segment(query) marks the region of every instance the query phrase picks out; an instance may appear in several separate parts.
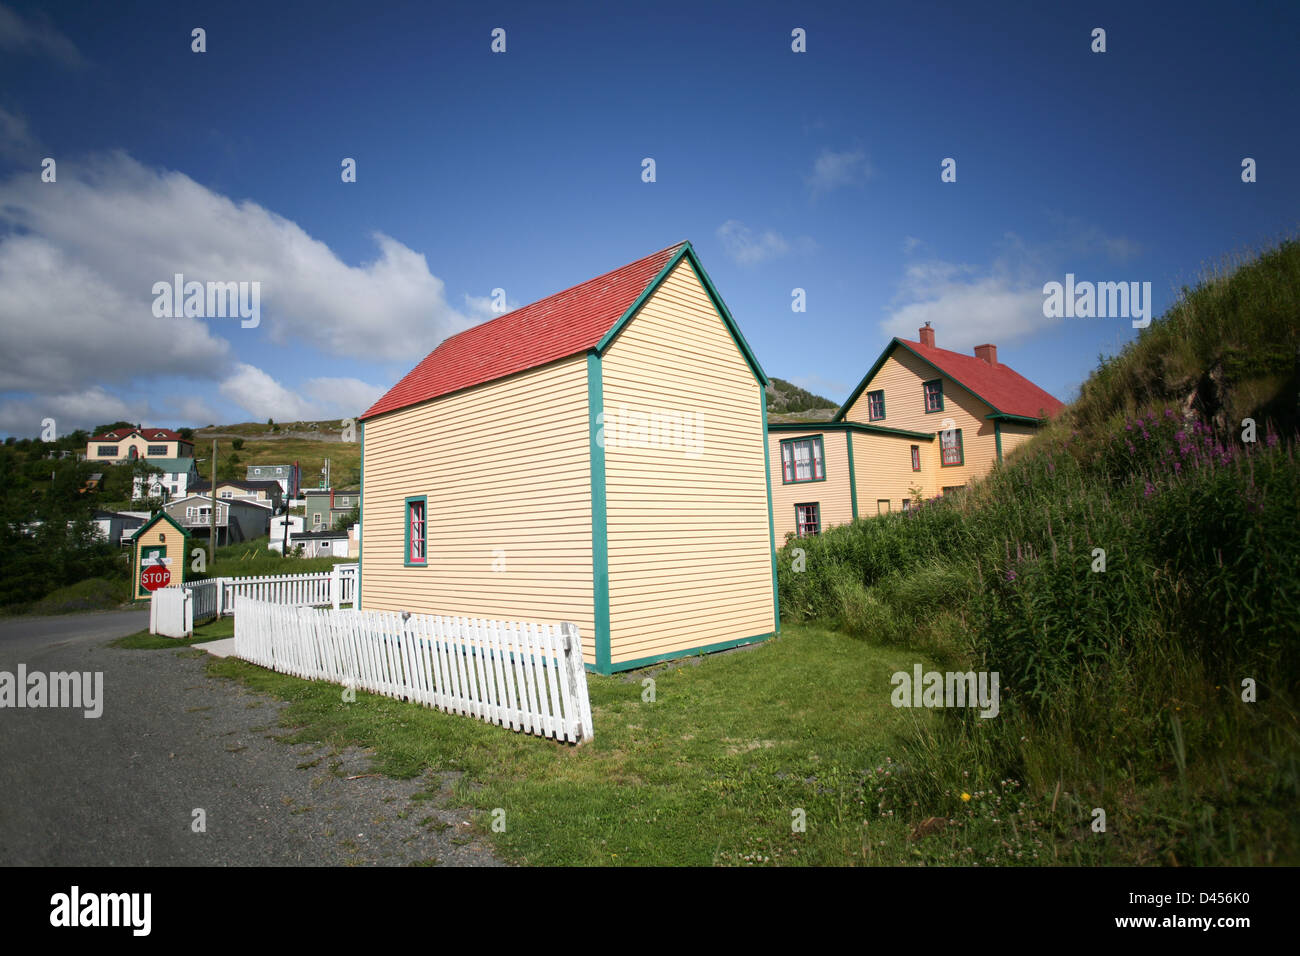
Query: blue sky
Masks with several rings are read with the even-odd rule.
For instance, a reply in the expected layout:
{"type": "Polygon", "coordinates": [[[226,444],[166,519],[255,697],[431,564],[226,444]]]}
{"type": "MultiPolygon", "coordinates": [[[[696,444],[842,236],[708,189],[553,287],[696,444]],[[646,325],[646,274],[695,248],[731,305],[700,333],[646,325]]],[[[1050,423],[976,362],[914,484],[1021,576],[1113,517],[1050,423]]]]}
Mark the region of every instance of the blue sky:
{"type": "Polygon", "coordinates": [[[1080,280],[1150,282],[1156,315],[1208,266],[1295,233],[1300,202],[1296,4],[830,4],[704,3],[681,8],[615,3],[493,4],[33,3],[0,0],[0,434],[36,435],[47,416],[65,430],[119,418],[166,426],[356,416],[450,333],[488,318],[491,290],[502,287],[510,307],[530,302],[677,241],[690,238],[766,371],[841,401],[894,334],[913,339],[922,320],[934,323],[938,345],[963,351],[992,340],[1002,360],[1067,401],[1098,360],[1138,334],[1126,318],[1050,319],[1042,316],[1043,284],[1073,272],[1080,280]],[[180,271],[188,280],[261,282],[261,323],[253,329],[227,318],[155,318],[151,285],[180,271]],[[1256,159],[1258,182],[1241,182],[1242,158],[1256,159]],[[940,162],[956,159],[957,182],[940,182],[940,162]],[[357,160],[357,182],[340,181],[343,158],[357,160]],[[791,312],[792,289],[806,289],[807,312],[791,312]],[[191,52],[193,27],[206,30],[206,53],[191,52]],[[1106,53],[1091,52],[1093,28],[1106,29],[1106,53]],[[791,51],[793,28],[805,29],[807,53],[791,51]],[[44,158],[56,160],[56,182],[40,181],[44,158]],[[506,53],[489,49],[496,27],[506,30],[506,53]],[[643,158],[655,159],[656,182],[641,181],[643,158]]]}

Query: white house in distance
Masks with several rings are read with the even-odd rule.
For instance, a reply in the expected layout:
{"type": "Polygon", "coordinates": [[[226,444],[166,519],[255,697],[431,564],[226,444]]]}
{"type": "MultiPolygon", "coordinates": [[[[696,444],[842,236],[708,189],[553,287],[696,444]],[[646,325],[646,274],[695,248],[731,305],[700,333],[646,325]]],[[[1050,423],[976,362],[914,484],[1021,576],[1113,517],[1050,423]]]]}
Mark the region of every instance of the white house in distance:
{"type": "Polygon", "coordinates": [[[350,557],[351,536],[348,531],[310,531],[290,534],[289,543],[291,549],[299,546],[303,547],[302,558],[324,557],[350,557]]]}
{"type": "Polygon", "coordinates": [[[272,480],[280,484],[282,491],[282,497],[287,500],[297,497],[300,491],[300,470],[298,461],[291,464],[275,465],[265,464],[247,465],[245,480],[251,482],[255,481],[272,480]]]}
{"type": "Polygon", "coordinates": [[[286,537],[304,531],[304,517],[300,515],[281,514],[273,517],[270,522],[268,548],[270,550],[279,551],[283,549],[286,537]],[[288,526],[287,533],[285,526],[287,522],[288,526]]]}
{"type": "Polygon", "coordinates": [[[149,459],[148,464],[161,470],[163,474],[146,480],[137,475],[133,481],[132,499],[137,500],[152,497],[174,499],[189,494],[200,479],[195,458],[190,457],[149,459]]]}

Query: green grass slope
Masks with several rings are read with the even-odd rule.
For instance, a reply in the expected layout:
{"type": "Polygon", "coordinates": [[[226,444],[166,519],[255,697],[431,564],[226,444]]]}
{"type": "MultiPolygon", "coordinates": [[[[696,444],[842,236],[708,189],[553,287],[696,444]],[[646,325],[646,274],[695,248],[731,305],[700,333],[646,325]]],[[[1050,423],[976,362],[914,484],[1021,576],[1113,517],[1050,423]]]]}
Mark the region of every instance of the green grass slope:
{"type": "Polygon", "coordinates": [[[1300,478],[1295,441],[1297,319],[1300,315],[1300,245],[1289,241],[1229,274],[1212,276],[1094,374],[1068,413],[966,494],[901,514],[866,520],[785,546],[778,558],[783,619],[828,622],[873,644],[895,645],[945,662],[950,669],[999,671],[1003,693],[1002,713],[992,721],[949,709],[937,729],[911,741],[912,760],[897,773],[910,789],[917,818],[937,814],[956,780],[984,791],[1012,778],[1036,799],[1051,796],[1054,828],[1070,834],[1054,855],[1084,862],[1209,864],[1300,863],[1300,739],[1296,692],[1300,670],[1300,478]],[[1253,437],[1241,422],[1249,416],[1257,422],[1253,437]]]}

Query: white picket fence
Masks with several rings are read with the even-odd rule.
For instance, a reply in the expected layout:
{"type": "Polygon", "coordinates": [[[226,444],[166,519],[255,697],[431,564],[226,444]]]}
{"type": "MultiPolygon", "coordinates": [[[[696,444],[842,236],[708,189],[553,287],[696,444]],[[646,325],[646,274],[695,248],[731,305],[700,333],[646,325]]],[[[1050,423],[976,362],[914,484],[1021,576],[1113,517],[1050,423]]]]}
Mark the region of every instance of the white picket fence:
{"type": "Polygon", "coordinates": [[[345,604],[354,603],[358,569],[358,564],[337,564],[329,571],[284,575],[208,578],[171,585],[193,591],[195,623],[233,614],[239,599],[244,597],[291,606],[330,606],[336,609],[345,604]]]}
{"type": "Polygon", "coordinates": [[[471,717],[514,730],[575,743],[590,740],[594,733],[578,628],[568,622],[559,625],[507,622],[378,611],[332,610],[290,606],[242,596],[235,619],[235,655],[249,662],[307,679],[325,680],[471,717]]]}
{"type": "Polygon", "coordinates": [[[289,575],[240,577],[217,577],[172,584],[153,593],[150,608],[150,632],[178,638],[191,636],[195,625],[233,613],[238,599],[249,598],[290,606],[330,606],[337,610],[340,605],[354,603],[358,570],[358,564],[337,564],[329,571],[289,575]],[[174,592],[185,592],[183,599],[174,592]]]}

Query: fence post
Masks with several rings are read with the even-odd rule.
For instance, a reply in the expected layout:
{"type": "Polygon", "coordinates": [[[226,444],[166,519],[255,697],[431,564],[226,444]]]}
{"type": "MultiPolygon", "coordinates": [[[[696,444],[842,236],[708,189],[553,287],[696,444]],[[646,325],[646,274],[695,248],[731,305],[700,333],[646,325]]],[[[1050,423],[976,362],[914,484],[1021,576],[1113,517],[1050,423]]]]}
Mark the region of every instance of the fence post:
{"type": "Polygon", "coordinates": [[[579,631],[576,625],[569,622],[561,622],[560,627],[562,636],[565,677],[569,687],[571,699],[577,702],[580,725],[580,738],[578,743],[591,740],[594,733],[587,686],[584,670],[584,663],[579,631]]]}
{"type": "Polygon", "coordinates": [[[215,583],[216,597],[215,599],[216,615],[217,620],[220,620],[223,615],[223,602],[224,592],[223,579],[219,577],[214,579],[215,583]]]}
{"type": "Polygon", "coordinates": [[[186,638],[193,636],[193,594],[191,589],[182,589],[183,593],[182,604],[182,629],[186,638]]]}
{"type": "Polygon", "coordinates": [[[339,610],[341,594],[342,582],[339,564],[334,564],[331,569],[331,590],[332,606],[335,611],[339,610]]]}

